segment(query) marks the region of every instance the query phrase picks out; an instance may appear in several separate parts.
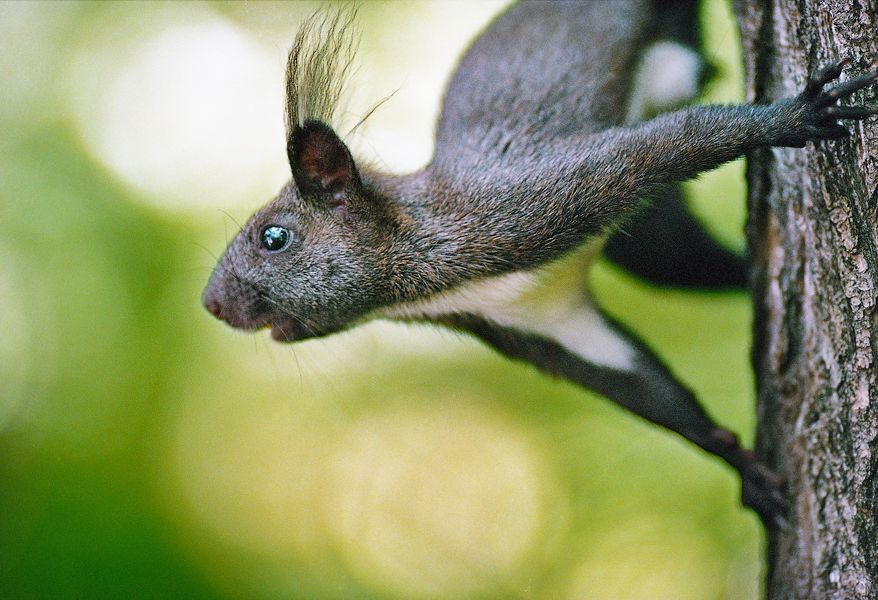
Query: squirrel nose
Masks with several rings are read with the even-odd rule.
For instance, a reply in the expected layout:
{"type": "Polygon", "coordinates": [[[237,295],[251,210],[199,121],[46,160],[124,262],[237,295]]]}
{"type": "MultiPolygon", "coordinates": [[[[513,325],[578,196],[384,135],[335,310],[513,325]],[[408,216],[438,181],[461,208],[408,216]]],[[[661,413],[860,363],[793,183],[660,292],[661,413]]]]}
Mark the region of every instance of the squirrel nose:
{"type": "Polygon", "coordinates": [[[208,296],[206,295],[203,300],[203,302],[205,309],[218,319],[223,319],[223,308],[221,302],[217,298],[208,296]]]}
{"type": "Polygon", "coordinates": [[[207,302],[205,306],[207,310],[217,318],[221,318],[222,310],[222,305],[217,301],[213,300],[208,302],[207,302]]]}

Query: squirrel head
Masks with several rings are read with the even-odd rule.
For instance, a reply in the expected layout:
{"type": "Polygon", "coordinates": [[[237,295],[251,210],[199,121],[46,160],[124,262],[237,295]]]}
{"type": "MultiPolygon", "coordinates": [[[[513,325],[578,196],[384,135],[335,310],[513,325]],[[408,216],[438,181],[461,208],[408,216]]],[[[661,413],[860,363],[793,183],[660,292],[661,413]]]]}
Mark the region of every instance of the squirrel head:
{"type": "Polygon", "coordinates": [[[335,13],[317,12],[300,29],[287,61],[286,90],[287,154],[293,177],[276,198],[253,215],[233,239],[217,265],[203,294],[204,305],[211,313],[237,328],[254,329],[271,326],[274,339],[292,341],[337,331],[388,300],[388,253],[395,225],[392,204],[364,185],[349,150],[330,125],[356,48],[356,41],[350,32],[355,12],[343,9],[335,13]]]}
{"type": "Polygon", "coordinates": [[[338,331],[370,310],[388,301],[387,254],[393,238],[394,220],[385,200],[364,187],[348,148],[328,125],[316,120],[294,129],[289,139],[288,150],[293,178],[272,201],[255,213],[231,242],[215,268],[203,295],[204,306],[213,314],[237,328],[254,329],[271,326],[273,338],[280,341],[294,341],[338,331]]]}

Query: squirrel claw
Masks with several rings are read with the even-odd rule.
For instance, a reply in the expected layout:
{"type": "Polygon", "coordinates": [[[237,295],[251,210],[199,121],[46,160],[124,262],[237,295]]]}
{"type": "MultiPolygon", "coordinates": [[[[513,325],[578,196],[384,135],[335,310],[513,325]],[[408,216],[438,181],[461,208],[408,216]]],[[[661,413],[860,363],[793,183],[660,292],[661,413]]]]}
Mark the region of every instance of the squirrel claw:
{"type": "Polygon", "coordinates": [[[808,77],[804,91],[804,95],[809,98],[816,98],[821,92],[824,85],[839,77],[844,68],[852,62],[850,57],[846,57],[833,64],[823,67],[808,77]]]}
{"type": "Polygon", "coordinates": [[[746,461],[739,469],[742,481],[742,503],[756,511],[767,528],[774,528],[783,529],[789,526],[786,516],[790,508],[784,479],[779,475],[758,461],[753,453],[749,451],[742,451],[746,461]]]}
{"type": "Polygon", "coordinates": [[[878,107],[865,105],[839,106],[838,102],[871,85],[878,79],[878,70],[873,67],[872,71],[840,83],[829,89],[824,90],[825,86],[839,77],[845,67],[852,63],[848,57],[820,69],[808,78],[803,92],[796,97],[777,103],[785,113],[785,130],[772,145],[794,147],[802,147],[809,141],[844,139],[852,134],[838,121],[845,120],[863,120],[878,114],[878,107]]]}
{"type": "Polygon", "coordinates": [[[741,495],[742,505],[755,510],[767,528],[783,528],[788,526],[786,519],[789,509],[789,504],[784,478],[762,463],[761,463],[754,451],[740,447],[736,434],[724,429],[716,428],[710,434],[713,452],[725,460],[738,471],[742,482],[741,495]]]}
{"type": "MultiPolygon", "coordinates": [[[[815,107],[822,108],[833,107],[838,100],[848,96],[855,92],[868,86],[878,78],[878,71],[873,71],[844,82],[825,92],[818,94],[814,100],[815,107]]],[[[844,118],[864,118],[862,117],[841,117],[844,118]]],[[[866,112],[866,116],[873,113],[866,112]]]]}
{"type": "Polygon", "coordinates": [[[878,106],[839,106],[833,105],[823,109],[822,113],[835,119],[864,119],[870,116],[878,114],[878,106]]]}

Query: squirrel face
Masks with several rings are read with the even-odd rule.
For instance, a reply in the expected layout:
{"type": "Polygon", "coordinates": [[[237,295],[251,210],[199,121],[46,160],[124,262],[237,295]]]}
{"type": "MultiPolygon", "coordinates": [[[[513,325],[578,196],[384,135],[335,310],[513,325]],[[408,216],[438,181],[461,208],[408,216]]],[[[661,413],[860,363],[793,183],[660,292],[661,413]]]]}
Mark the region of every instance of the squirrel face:
{"type": "Polygon", "coordinates": [[[250,330],[271,327],[273,338],[279,341],[295,341],[339,331],[389,299],[388,277],[380,274],[387,269],[386,253],[391,243],[392,220],[381,208],[386,205],[364,188],[348,149],[331,128],[314,120],[296,129],[287,147],[294,179],[273,200],[253,215],[231,242],[215,268],[203,295],[204,305],[212,314],[237,328],[250,330]]]}

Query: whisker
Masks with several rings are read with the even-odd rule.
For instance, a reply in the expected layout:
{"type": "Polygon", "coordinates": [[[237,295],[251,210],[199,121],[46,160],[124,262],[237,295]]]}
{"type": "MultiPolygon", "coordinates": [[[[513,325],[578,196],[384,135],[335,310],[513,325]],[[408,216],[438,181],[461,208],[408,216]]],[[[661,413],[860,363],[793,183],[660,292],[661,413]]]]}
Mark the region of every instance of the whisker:
{"type": "Polygon", "coordinates": [[[391,99],[399,92],[399,88],[398,88],[380,100],[348,131],[347,136],[351,135],[382,106],[391,99]]]}
{"type": "Polygon", "coordinates": [[[238,226],[240,232],[244,228],[242,224],[233,216],[228,212],[227,211],[222,209],[218,209],[218,210],[231,220],[234,223],[238,226]]]}
{"type": "Polygon", "coordinates": [[[197,242],[192,242],[193,245],[207,253],[217,263],[220,257],[217,255],[207,247],[197,242]]]}
{"type": "Polygon", "coordinates": [[[304,382],[303,371],[297,354],[294,347],[290,345],[289,349],[294,359],[297,368],[299,383],[299,392],[300,396],[304,396],[304,382]]]}
{"type": "MultiPolygon", "coordinates": [[[[309,334],[317,335],[318,331],[316,327],[310,322],[304,318],[292,313],[291,311],[281,306],[273,299],[263,292],[259,292],[260,299],[266,301],[276,308],[282,316],[289,318],[299,323],[307,329],[309,334]]],[[[286,333],[281,329],[285,336],[286,338],[286,333]]]]}

